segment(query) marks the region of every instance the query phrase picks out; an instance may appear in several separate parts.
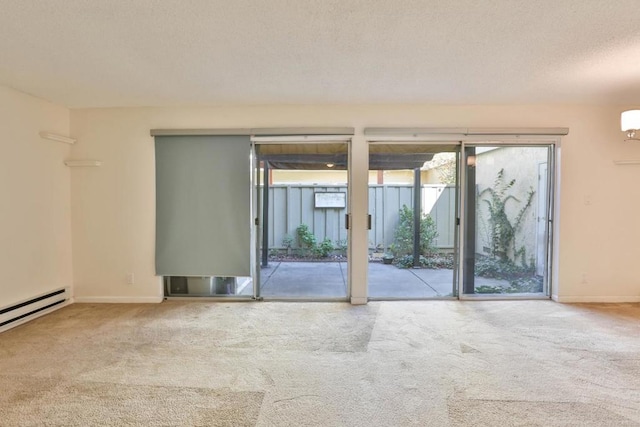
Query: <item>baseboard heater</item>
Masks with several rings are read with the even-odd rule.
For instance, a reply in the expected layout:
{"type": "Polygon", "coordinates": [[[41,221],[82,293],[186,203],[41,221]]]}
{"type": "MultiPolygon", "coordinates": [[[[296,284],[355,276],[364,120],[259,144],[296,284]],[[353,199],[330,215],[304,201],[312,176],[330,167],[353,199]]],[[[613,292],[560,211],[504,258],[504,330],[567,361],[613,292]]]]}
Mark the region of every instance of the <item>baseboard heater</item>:
{"type": "Polygon", "coordinates": [[[48,293],[4,308],[0,308],[0,331],[16,325],[25,321],[48,309],[64,303],[68,298],[67,290],[63,288],[48,293]]]}

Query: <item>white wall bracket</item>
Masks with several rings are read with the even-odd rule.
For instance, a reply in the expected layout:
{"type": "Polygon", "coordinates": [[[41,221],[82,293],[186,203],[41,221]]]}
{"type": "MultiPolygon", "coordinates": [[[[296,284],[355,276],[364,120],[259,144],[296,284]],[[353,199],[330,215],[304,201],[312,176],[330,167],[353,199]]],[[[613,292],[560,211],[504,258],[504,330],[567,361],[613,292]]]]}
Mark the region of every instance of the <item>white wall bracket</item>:
{"type": "Polygon", "coordinates": [[[64,164],[69,167],[98,167],[102,165],[102,161],[96,160],[66,160],[65,159],[64,164]]]}
{"type": "Polygon", "coordinates": [[[76,142],[76,139],[71,138],[60,135],[53,133],[44,131],[39,133],[39,134],[41,138],[50,140],[60,142],[66,143],[72,145],[76,142]]]}
{"type": "Polygon", "coordinates": [[[613,160],[613,163],[616,165],[640,165],[640,159],[636,159],[632,160],[613,160]]]}

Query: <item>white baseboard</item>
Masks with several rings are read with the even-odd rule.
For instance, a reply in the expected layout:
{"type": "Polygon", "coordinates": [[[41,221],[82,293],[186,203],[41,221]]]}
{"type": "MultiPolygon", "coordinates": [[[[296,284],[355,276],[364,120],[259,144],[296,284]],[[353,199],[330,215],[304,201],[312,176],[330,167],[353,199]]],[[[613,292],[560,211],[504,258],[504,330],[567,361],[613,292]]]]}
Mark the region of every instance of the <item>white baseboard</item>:
{"type": "Polygon", "coordinates": [[[364,297],[351,297],[351,304],[354,305],[362,305],[367,304],[368,300],[368,298],[364,297]]]}
{"type": "Polygon", "coordinates": [[[164,297],[126,297],[104,296],[89,296],[85,297],[76,295],[74,299],[76,303],[159,303],[163,301],[164,297]]]}
{"type": "Polygon", "coordinates": [[[555,295],[551,297],[555,301],[561,303],[636,303],[640,302],[640,296],[559,296],[555,295]]]}

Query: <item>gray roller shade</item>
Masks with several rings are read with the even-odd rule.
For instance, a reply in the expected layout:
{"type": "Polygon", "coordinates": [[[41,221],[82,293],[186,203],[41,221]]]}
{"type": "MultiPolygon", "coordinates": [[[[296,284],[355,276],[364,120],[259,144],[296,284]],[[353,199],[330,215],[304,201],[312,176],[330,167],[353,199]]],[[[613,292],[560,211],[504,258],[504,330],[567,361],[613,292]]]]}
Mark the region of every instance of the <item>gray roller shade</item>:
{"type": "Polygon", "coordinates": [[[156,171],[156,274],[170,276],[250,276],[250,196],[250,136],[155,136],[156,171]]]}

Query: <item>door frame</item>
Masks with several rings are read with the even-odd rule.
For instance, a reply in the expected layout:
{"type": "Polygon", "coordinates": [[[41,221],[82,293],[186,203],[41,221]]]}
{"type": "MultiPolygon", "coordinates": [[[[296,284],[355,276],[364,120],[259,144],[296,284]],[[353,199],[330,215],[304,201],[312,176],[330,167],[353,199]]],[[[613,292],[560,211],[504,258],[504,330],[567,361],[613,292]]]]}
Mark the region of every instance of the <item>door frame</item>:
{"type": "Polygon", "coordinates": [[[459,181],[461,183],[460,200],[459,199],[461,218],[460,224],[459,251],[461,259],[463,261],[465,248],[464,239],[465,230],[468,225],[467,218],[464,214],[466,207],[466,192],[467,186],[466,167],[468,160],[464,150],[469,146],[478,147],[486,146],[525,147],[548,147],[547,164],[547,210],[546,233],[547,237],[546,250],[546,263],[542,294],[538,296],[528,295],[523,296],[504,294],[466,294],[462,292],[464,268],[464,262],[460,261],[458,265],[458,299],[463,300],[488,300],[505,299],[509,300],[522,299],[551,299],[555,288],[554,271],[555,255],[554,248],[556,247],[555,232],[557,228],[555,203],[557,190],[556,180],[558,175],[557,167],[555,162],[560,148],[560,136],[539,136],[535,135],[519,138],[514,135],[508,136],[503,135],[495,136],[486,135],[488,137],[476,136],[462,140],[462,156],[459,181]]]}
{"type": "MultiPolygon", "coordinates": [[[[345,297],[326,298],[277,296],[264,298],[260,293],[261,265],[260,261],[262,237],[262,228],[266,225],[261,223],[262,197],[260,187],[260,168],[257,155],[258,151],[257,147],[261,145],[276,145],[333,144],[344,143],[347,147],[347,215],[352,216],[351,189],[351,174],[352,146],[353,134],[302,134],[298,135],[286,134],[281,135],[275,134],[266,136],[258,135],[251,135],[252,181],[252,198],[254,202],[252,210],[252,216],[254,220],[252,243],[254,247],[252,252],[253,272],[253,298],[257,300],[280,301],[295,301],[302,302],[306,301],[319,302],[327,301],[334,302],[342,302],[349,301],[351,297],[351,273],[347,274],[345,297]]],[[[351,250],[351,227],[349,227],[346,234],[347,238],[347,255],[351,250]]],[[[347,256],[347,272],[351,271],[352,256],[347,256]]]]}
{"type": "Polygon", "coordinates": [[[458,299],[459,291],[459,287],[460,273],[457,267],[460,259],[461,250],[460,245],[460,238],[461,232],[460,228],[461,208],[460,203],[461,191],[460,170],[463,169],[461,161],[463,157],[462,152],[462,141],[454,139],[438,139],[438,137],[430,138],[420,138],[396,137],[391,136],[387,137],[381,137],[367,140],[367,158],[370,154],[369,147],[373,145],[408,145],[431,146],[447,146],[456,147],[455,151],[451,151],[456,154],[456,177],[455,192],[454,196],[455,200],[454,222],[454,245],[453,249],[454,263],[452,285],[452,296],[446,296],[427,297],[417,298],[379,297],[369,297],[369,290],[368,275],[367,278],[367,296],[369,301],[378,301],[405,300],[409,301],[432,300],[453,300],[458,299]]]}
{"type": "Polygon", "coordinates": [[[548,181],[548,159],[544,162],[539,162],[537,165],[538,179],[538,194],[544,194],[545,196],[544,200],[539,197],[536,209],[536,273],[540,272],[545,276],[546,256],[547,246],[543,240],[541,245],[540,237],[546,237],[548,232],[546,219],[548,214],[546,207],[548,204],[548,199],[546,196],[548,189],[548,185],[540,185],[541,178],[543,177],[542,171],[544,171],[544,178],[548,181]],[[541,201],[545,202],[543,206],[544,211],[541,213],[541,201]],[[544,224],[540,223],[544,220],[544,224]],[[543,270],[539,270],[541,266],[543,270]]]}

